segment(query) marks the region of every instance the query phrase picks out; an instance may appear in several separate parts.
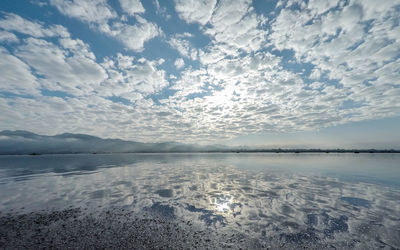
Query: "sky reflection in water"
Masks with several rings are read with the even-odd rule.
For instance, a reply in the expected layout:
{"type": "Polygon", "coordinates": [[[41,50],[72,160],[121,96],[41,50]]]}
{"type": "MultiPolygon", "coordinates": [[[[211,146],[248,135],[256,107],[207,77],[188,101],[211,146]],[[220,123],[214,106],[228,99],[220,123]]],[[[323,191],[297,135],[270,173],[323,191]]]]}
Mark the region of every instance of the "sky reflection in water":
{"type": "Polygon", "coordinates": [[[307,154],[152,154],[118,154],[114,155],[62,155],[40,156],[0,156],[0,211],[16,210],[20,212],[37,211],[43,209],[62,209],[69,206],[84,207],[94,210],[106,209],[116,206],[139,212],[146,211],[159,214],[172,219],[182,218],[202,227],[211,227],[239,231],[257,238],[267,240],[276,239],[294,243],[312,242],[316,241],[333,242],[342,241],[348,244],[364,244],[369,247],[400,247],[400,185],[398,181],[400,177],[400,155],[307,154]]]}

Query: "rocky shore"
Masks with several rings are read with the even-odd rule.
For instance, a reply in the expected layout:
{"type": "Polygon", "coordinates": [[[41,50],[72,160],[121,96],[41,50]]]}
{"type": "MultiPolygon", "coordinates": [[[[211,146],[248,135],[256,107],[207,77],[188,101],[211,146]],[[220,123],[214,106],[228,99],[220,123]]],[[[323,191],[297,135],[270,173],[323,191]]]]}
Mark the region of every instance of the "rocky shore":
{"type": "MultiPolygon", "coordinates": [[[[117,208],[94,212],[89,212],[85,209],[75,208],[70,208],[65,210],[55,211],[46,211],[26,213],[0,213],[0,249],[111,249],[356,249],[374,249],[376,245],[367,246],[358,240],[348,240],[331,237],[325,239],[319,239],[313,230],[299,233],[281,234],[277,237],[270,237],[266,235],[261,238],[246,232],[239,232],[228,227],[218,227],[195,223],[150,212],[145,212],[138,214],[121,208],[117,208]]],[[[380,247],[386,249],[395,249],[396,247],[381,242],[380,247]]]]}
{"type": "Polygon", "coordinates": [[[76,208],[58,211],[22,214],[0,214],[0,249],[129,249],[205,249],[246,248],[264,248],[258,242],[247,238],[243,235],[236,233],[230,234],[209,228],[205,230],[194,225],[189,221],[172,220],[168,218],[148,213],[138,215],[122,209],[91,214],[76,208]]]}

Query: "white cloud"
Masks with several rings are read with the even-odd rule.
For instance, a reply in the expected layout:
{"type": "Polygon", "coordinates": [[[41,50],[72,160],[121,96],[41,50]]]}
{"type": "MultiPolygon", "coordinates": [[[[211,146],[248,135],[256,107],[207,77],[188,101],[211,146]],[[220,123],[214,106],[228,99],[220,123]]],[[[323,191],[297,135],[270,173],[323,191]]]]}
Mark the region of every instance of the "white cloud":
{"type": "Polygon", "coordinates": [[[73,50],[67,51],[62,49],[51,43],[44,40],[33,38],[27,38],[25,43],[17,47],[15,54],[22,60],[32,67],[42,77],[41,81],[44,86],[52,90],[58,90],[65,91],[74,95],[80,95],[92,91],[94,87],[107,77],[106,73],[103,68],[96,63],[92,58],[85,57],[84,54],[76,53],[78,54],[73,53],[73,50]]]}
{"type": "Polygon", "coordinates": [[[247,0],[242,0],[233,2],[229,1],[223,1],[219,2],[211,18],[210,22],[215,28],[218,32],[222,32],[224,28],[228,26],[239,22],[244,16],[248,11],[250,7],[251,1],[247,0]]]}
{"type": "Polygon", "coordinates": [[[185,33],[176,34],[175,36],[178,38],[191,38],[195,36],[193,34],[188,32],[183,32],[185,33]]]}
{"type": "Polygon", "coordinates": [[[193,0],[175,0],[175,8],[180,17],[188,23],[192,23],[196,22],[205,25],[210,19],[217,1],[215,0],[203,0],[199,1],[193,0]]]}
{"type": "Polygon", "coordinates": [[[177,50],[181,55],[187,58],[189,58],[193,60],[197,60],[197,50],[191,46],[190,42],[180,37],[188,37],[184,35],[186,34],[180,34],[173,37],[168,40],[168,44],[173,48],[177,50]]]}
{"type": "MultiPolygon", "coordinates": [[[[220,1],[216,4],[215,2],[196,2],[202,6],[192,7],[193,3],[185,1],[175,1],[175,8],[183,19],[189,23],[196,22],[204,25],[207,23],[209,25],[200,27],[204,33],[209,36],[212,40],[208,47],[200,51],[200,60],[204,63],[217,61],[227,56],[237,56],[244,51],[248,53],[256,51],[262,48],[266,43],[266,39],[267,31],[260,28],[266,21],[265,17],[261,15],[256,15],[251,5],[251,1],[244,0],[240,1],[220,1]]],[[[190,43],[182,37],[177,36],[169,40],[169,44],[180,52],[183,56],[190,57],[195,61],[197,58],[197,51],[189,50],[190,43]]]]}
{"type": "Polygon", "coordinates": [[[140,0],[119,0],[121,7],[122,8],[124,12],[128,13],[129,15],[140,14],[145,12],[145,10],[140,0]]]}
{"type": "Polygon", "coordinates": [[[210,35],[214,38],[216,43],[223,43],[233,47],[233,49],[239,49],[243,50],[247,52],[256,51],[262,48],[262,44],[266,42],[266,31],[257,28],[262,21],[259,17],[254,14],[251,14],[243,17],[236,20],[228,17],[231,15],[241,15],[238,13],[233,12],[229,12],[221,19],[217,19],[211,23],[213,23],[213,28],[206,30],[206,34],[210,35]]]}
{"type": "Polygon", "coordinates": [[[29,66],[14,56],[9,53],[4,47],[0,47],[0,84],[0,91],[4,91],[13,93],[18,94],[37,95],[38,91],[37,89],[39,85],[34,75],[32,75],[31,71],[29,66]]]}
{"type": "MultiPolygon", "coordinates": [[[[360,1],[351,1],[344,6],[333,1],[329,3],[312,2],[300,12],[293,9],[286,9],[282,10],[272,25],[272,32],[270,36],[274,46],[280,50],[287,49],[292,49],[298,62],[308,62],[315,66],[310,77],[315,80],[319,80],[322,76],[338,81],[339,85],[336,89],[326,87],[325,94],[336,96],[340,93],[342,102],[334,102],[329,98],[318,98],[320,102],[329,105],[335,105],[338,109],[338,122],[347,122],[353,120],[371,119],[373,117],[391,116],[399,111],[399,107],[391,102],[399,98],[397,91],[387,92],[388,89],[396,89],[400,86],[396,78],[400,77],[399,72],[393,69],[394,65],[400,66],[398,59],[395,55],[400,51],[400,47],[397,42],[398,38],[399,26],[395,24],[398,15],[393,11],[394,5],[400,5],[390,0],[372,10],[374,4],[370,5],[366,2],[360,1]],[[360,103],[359,107],[341,108],[344,100],[360,103]],[[369,25],[363,22],[369,20],[369,25]],[[339,9],[330,9],[335,6],[339,9]],[[383,70],[388,66],[389,70],[383,70]]],[[[325,123],[321,119],[321,124],[325,123]]]]}
{"type": "MultiPolygon", "coordinates": [[[[155,24],[148,21],[142,17],[135,15],[136,22],[132,25],[125,22],[127,19],[122,17],[123,22],[116,20],[117,16],[116,12],[108,5],[106,0],[92,0],[88,1],[82,0],[52,0],[51,4],[55,6],[64,15],[89,23],[91,28],[95,29],[117,39],[129,49],[139,52],[144,49],[144,43],[154,38],[162,33],[161,29],[155,24]]],[[[125,12],[131,15],[138,13],[143,13],[144,9],[139,0],[133,1],[121,0],[121,6],[125,12]]]]}
{"type": "Polygon", "coordinates": [[[138,11],[131,17],[118,17],[105,0],[92,5],[81,1],[51,1],[64,14],[88,23],[90,27],[119,41],[135,53],[97,58],[86,43],[61,32],[62,26],[51,26],[27,20],[13,14],[7,14],[0,22],[5,42],[15,42],[13,49],[1,51],[2,75],[1,90],[19,94],[37,93],[40,88],[64,91],[72,95],[65,104],[63,99],[42,97],[37,100],[13,99],[14,106],[0,98],[3,110],[12,109],[28,116],[25,120],[14,113],[13,119],[32,123],[37,130],[84,130],[96,123],[100,126],[95,133],[148,141],[154,139],[185,141],[214,140],[252,133],[317,129],[347,122],[391,116],[400,113],[399,69],[400,31],[396,9],[399,3],[385,2],[378,6],[361,1],[281,1],[275,17],[266,17],[253,9],[250,1],[175,2],[178,15],[188,23],[200,26],[198,30],[208,37],[210,42],[200,49],[194,41],[202,35],[183,33],[169,35],[165,42],[182,55],[171,65],[165,65],[161,54],[149,59],[138,53],[144,50],[146,42],[157,36],[165,38],[159,26],[142,17],[138,11]],[[41,128],[38,121],[45,118],[58,128],[41,128]],[[174,65],[182,71],[175,76],[163,69],[174,65]],[[17,32],[34,37],[18,40],[17,32]],[[154,96],[172,95],[153,102],[154,96]],[[29,111],[32,106],[38,111],[36,115],[29,111]],[[277,50],[284,51],[285,57],[280,57],[277,50]],[[289,58],[291,50],[295,58],[289,58]]]}
{"type": "Polygon", "coordinates": [[[110,58],[103,63],[103,65],[109,74],[109,78],[96,90],[103,96],[116,96],[125,98],[133,102],[140,100],[145,96],[158,92],[168,85],[168,81],[165,78],[165,71],[158,69],[159,63],[158,61],[149,61],[143,58],[138,60],[132,57],[118,54],[116,58],[110,58]]]}
{"type": "Polygon", "coordinates": [[[267,21],[263,15],[256,15],[251,5],[251,1],[243,0],[234,2],[228,1],[220,1],[214,11],[210,21],[211,26],[205,29],[205,34],[208,34],[212,38],[214,43],[219,46],[223,44],[225,48],[229,47],[230,53],[236,53],[238,49],[248,52],[259,50],[266,41],[266,31],[258,27],[267,21]]]}
{"type": "Polygon", "coordinates": [[[159,0],[154,0],[154,4],[156,8],[156,13],[162,16],[167,20],[168,20],[172,17],[168,12],[166,8],[167,7],[161,7],[159,0]]]}
{"type": "Polygon", "coordinates": [[[314,14],[318,15],[323,13],[332,8],[337,6],[338,4],[338,0],[310,0],[308,3],[308,8],[311,9],[314,14]]]}
{"type": "Polygon", "coordinates": [[[157,61],[158,65],[162,65],[165,61],[165,59],[161,58],[157,61]]]}
{"type": "Polygon", "coordinates": [[[84,43],[82,40],[78,39],[64,38],[60,38],[59,41],[60,45],[65,49],[66,49],[74,53],[74,54],[78,54],[85,57],[95,60],[96,59],[94,54],[95,53],[91,52],[89,45],[84,43]]]}
{"type": "MultiPolygon", "coordinates": [[[[183,97],[184,99],[188,94],[199,93],[203,91],[202,89],[201,89],[209,79],[209,76],[206,71],[202,69],[200,70],[194,70],[189,68],[187,69],[181,73],[181,78],[175,82],[173,86],[170,88],[178,91],[173,97],[173,98],[177,98],[179,99],[183,97]]],[[[184,104],[182,100],[178,101],[182,104],[184,104]]]]}
{"type": "Polygon", "coordinates": [[[37,5],[41,7],[48,5],[48,2],[43,1],[39,0],[30,0],[30,3],[37,5]]]}
{"type": "Polygon", "coordinates": [[[184,67],[185,63],[183,59],[181,58],[179,58],[175,60],[174,64],[177,69],[182,69],[180,68],[184,67]]]}
{"type": "Polygon", "coordinates": [[[115,11],[107,4],[107,0],[50,0],[50,4],[54,6],[63,14],[70,17],[78,19],[85,22],[94,23],[106,23],[109,19],[117,17],[115,11]]]}
{"type": "Polygon", "coordinates": [[[143,18],[136,16],[137,23],[133,25],[122,23],[115,23],[110,27],[110,31],[105,32],[108,34],[114,36],[124,44],[128,48],[132,50],[140,52],[144,49],[144,42],[148,41],[161,34],[161,30],[156,24],[149,22],[143,18]]]}
{"type": "Polygon", "coordinates": [[[15,34],[5,31],[0,30],[0,42],[11,43],[15,43],[19,42],[19,40],[15,34]]]}
{"type": "Polygon", "coordinates": [[[363,20],[380,19],[384,19],[384,18],[389,16],[398,15],[398,12],[396,8],[398,8],[400,4],[397,0],[393,1],[387,0],[376,2],[378,1],[368,0],[353,0],[351,4],[362,6],[363,12],[363,20]]]}
{"type": "MultiPolygon", "coordinates": [[[[347,97],[346,92],[335,88],[326,88],[326,92],[322,93],[317,90],[307,90],[301,76],[280,67],[280,58],[260,51],[266,44],[267,31],[260,28],[266,21],[265,17],[254,14],[249,1],[228,2],[220,1],[208,20],[209,26],[203,28],[204,33],[210,36],[212,40],[210,45],[199,51],[199,57],[204,70],[195,70],[189,69],[182,72],[181,79],[174,82],[172,88],[178,90],[175,95],[161,102],[183,111],[182,118],[189,124],[197,124],[195,128],[191,126],[191,135],[204,137],[209,131],[229,137],[239,134],[253,133],[259,131],[275,130],[280,131],[313,128],[335,124],[343,119],[335,110],[347,97]],[[199,92],[199,97],[192,99],[186,99],[188,95],[199,92]]],[[[182,37],[175,37],[168,42],[183,55],[188,55],[190,43],[182,37]]],[[[193,22],[189,17],[186,22],[193,22]]]]}
{"type": "Polygon", "coordinates": [[[51,37],[55,36],[68,37],[69,35],[68,31],[62,26],[58,25],[52,25],[47,28],[43,27],[43,25],[37,22],[30,21],[23,18],[15,14],[11,13],[5,13],[4,18],[0,20],[0,28],[9,31],[14,31],[20,33],[26,34],[35,37],[51,37]]]}

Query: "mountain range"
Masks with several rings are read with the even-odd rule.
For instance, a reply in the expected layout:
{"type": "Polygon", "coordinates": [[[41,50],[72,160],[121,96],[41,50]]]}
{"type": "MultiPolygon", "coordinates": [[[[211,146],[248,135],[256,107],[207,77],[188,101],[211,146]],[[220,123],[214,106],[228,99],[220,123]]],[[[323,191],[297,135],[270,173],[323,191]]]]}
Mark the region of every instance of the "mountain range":
{"type": "Polygon", "coordinates": [[[52,136],[39,135],[31,132],[20,130],[12,131],[8,130],[0,131],[0,155],[18,155],[29,154],[33,155],[44,154],[63,154],[86,153],[172,153],[195,152],[258,152],[281,153],[400,153],[400,150],[390,149],[337,149],[289,148],[285,149],[277,148],[261,148],[239,147],[231,147],[223,145],[207,145],[203,146],[173,142],[151,143],[146,143],[116,139],[103,139],[99,137],[83,134],[64,133],[52,136]]]}
{"type": "Polygon", "coordinates": [[[5,130],[0,132],[0,154],[55,154],[78,153],[124,153],[133,152],[137,153],[166,152],[199,152],[225,150],[228,148],[220,145],[200,146],[173,142],[153,143],[146,143],[131,141],[127,141],[119,139],[104,139],[94,136],[83,134],[77,134],[67,133],[51,136],[39,135],[31,132],[19,130],[13,131],[5,130]]]}

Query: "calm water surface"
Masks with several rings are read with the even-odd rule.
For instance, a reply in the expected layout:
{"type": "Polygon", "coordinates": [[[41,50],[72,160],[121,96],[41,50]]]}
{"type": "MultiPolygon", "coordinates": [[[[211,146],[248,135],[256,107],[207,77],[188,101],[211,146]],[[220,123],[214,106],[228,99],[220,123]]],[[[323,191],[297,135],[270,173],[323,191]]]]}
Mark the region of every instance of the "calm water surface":
{"type": "Polygon", "coordinates": [[[290,242],[325,241],[337,246],[341,242],[347,246],[374,248],[400,248],[400,155],[389,154],[239,154],[132,154],[76,155],[10,156],[0,156],[0,212],[24,213],[77,207],[95,211],[117,207],[137,212],[144,211],[158,214],[172,220],[184,219],[204,228],[227,229],[242,233],[261,240],[269,241],[273,239],[290,242]]]}

